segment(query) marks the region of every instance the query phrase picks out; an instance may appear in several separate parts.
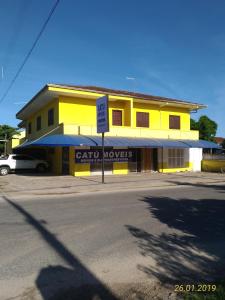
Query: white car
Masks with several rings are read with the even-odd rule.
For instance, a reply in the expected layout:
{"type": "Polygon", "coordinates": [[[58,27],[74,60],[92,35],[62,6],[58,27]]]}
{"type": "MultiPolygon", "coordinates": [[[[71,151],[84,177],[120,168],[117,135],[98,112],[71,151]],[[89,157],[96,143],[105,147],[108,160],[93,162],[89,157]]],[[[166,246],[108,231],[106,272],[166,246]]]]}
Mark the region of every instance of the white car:
{"type": "Polygon", "coordinates": [[[2,156],[0,158],[0,175],[3,176],[7,175],[11,170],[20,170],[24,169],[29,170],[35,170],[38,172],[45,172],[48,168],[49,166],[47,162],[43,160],[39,160],[28,155],[18,154],[12,154],[8,155],[2,156]]]}

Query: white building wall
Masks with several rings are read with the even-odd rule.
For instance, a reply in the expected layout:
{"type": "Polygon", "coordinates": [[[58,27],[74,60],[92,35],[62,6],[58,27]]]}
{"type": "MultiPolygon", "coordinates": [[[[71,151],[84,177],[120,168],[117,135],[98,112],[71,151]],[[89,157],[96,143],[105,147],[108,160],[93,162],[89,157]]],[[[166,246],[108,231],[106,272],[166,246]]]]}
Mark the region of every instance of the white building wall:
{"type": "Polygon", "coordinates": [[[202,148],[191,148],[189,149],[190,157],[190,161],[193,167],[193,171],[198,172],[196,171],[201,171],[202,152],[202,148]]]}

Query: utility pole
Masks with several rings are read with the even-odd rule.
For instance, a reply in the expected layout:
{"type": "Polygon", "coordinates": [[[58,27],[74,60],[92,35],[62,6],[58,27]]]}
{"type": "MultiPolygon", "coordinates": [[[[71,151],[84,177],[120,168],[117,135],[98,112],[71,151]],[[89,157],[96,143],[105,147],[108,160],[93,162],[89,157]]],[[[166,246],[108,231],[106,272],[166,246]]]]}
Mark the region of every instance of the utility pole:
{"type": "Polygon", "coordinates": [[[6,153],[7,151],[7,134],[5,134],[5,138],[4,149],[4,155],[8,154],[6,153]]]}

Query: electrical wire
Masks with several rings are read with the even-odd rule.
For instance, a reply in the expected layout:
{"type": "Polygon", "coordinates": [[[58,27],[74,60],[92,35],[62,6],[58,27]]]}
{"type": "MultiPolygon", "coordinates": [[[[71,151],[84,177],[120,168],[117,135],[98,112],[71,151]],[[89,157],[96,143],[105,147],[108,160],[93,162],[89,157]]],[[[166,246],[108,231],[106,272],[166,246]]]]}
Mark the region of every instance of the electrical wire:
{"type": "Polygon", "coordinates": [[[25,57],[21,65],[10,83],[6,91],[0,99],[0,103],[2,103],[5,99],[15,82],[22,70],[32,53],[34,49],[42,35],[54,12],[60,1],[61,0],[56,0],[56,1],[51,10],[47,18],[37,36],[32,46],[25,57]]]}

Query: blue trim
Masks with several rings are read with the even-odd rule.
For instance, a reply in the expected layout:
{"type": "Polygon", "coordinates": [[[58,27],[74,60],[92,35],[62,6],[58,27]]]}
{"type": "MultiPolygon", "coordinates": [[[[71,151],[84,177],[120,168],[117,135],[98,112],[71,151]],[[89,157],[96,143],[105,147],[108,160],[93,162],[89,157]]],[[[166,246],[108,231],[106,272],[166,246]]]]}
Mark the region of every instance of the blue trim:
{"type": "MultiPolygon", "coordinates": [[[[183,140],[163,139],[141,138],[119,137],[111,137],[105,136],[105,147],[119,147],[148,148],[220,148],[218,145],[212,142],[200,140],[183,140]]],[[[30,142],[26,142],[18,147],[16,148],[21,148],[31,146],[43,146],[52,147],[61,146],[65,147],[72,146],[85,146],[92,147],[101,146],[101,136],[92,136],[72,135],[68,135],[58,134],[56,135],[52,135],[46,136],[30,142]]]]}

